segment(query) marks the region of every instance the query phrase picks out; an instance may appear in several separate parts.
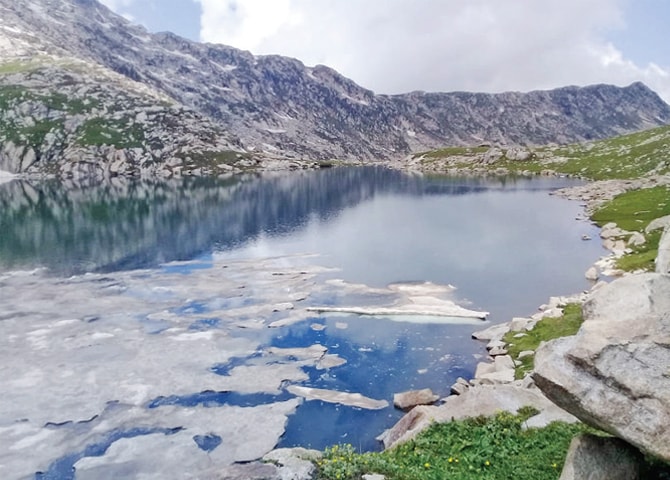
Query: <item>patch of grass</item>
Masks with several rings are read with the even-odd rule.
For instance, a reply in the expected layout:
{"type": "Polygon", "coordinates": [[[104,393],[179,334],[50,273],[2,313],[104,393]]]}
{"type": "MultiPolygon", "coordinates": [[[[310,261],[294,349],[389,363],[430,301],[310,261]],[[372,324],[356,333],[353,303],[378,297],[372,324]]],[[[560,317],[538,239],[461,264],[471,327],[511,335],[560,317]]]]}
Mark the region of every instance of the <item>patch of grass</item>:
{"type": "Polygon", "coordinates": [[[594,213],[591,218],[600,226],[613,221],[621,228],[631,231],[642,231],[653,219],[670,214],[670,188],[662,186],[652,188],[630,191],[616,197],[594,213]]]}
{"type": "Polygon", "coordinates": [[[504,412],[490,418],[481,417],[432,425],[414,440],[380,453],[356,453],[351,445],[335,446],[326,450],[323,459],[317,463],[319,479],[335,480],[356,479],[367,473],[377,473],[385,475],[387,479],[406,480],[456,479],[463,480],[478,480],[512,478],[516,480],[558,479],[570,442],[576,434],[590,430],[584,425],[555,422],[544,428],[523,429],[523,423],[538,412],[531,408],[524,408],[516,415],[504,412]]]}
{"type": "Polygon", "coordinates": [[[81,128],[78,143],[82,145],[112,145],[118,148],[137,148],[142,147],[145,139],[144,130],[139,124],[132,124],[127,120],[117,120],[99,117],[87,121],[81,128]]]}
{"type": "MultiPolygon", "coordinates": [[[[670,215],[670,188],[662,186],[652,188],[630,191],[616,197],[591,215],[592,219],[600,226],[610,222],[616,223],[619,227],[629,231],[642,231],[652,220],[663,216],[670,215]]],[[[655,267],[654,261],[658,253],[658,248],[662,232],[656,231],[645,235],[646,243],[632,248],[632,252],[625,255],[618,259],[616,264],[617,268],[626,271],[653,271],[655,267]]]]}
{"type": "MultiPolygon", "coordinates": [[[[525,351],[536,351],[541,342],[567,336],[575,335],[583,322],[582,309],[581,304],[567,304],[563,310],[563,316],[555,318],[547,318],[540,320],[532,330],[525,332],[525,336],[517,338],[513,336],[521,332],[508,332],[503,339],[508,345],[508,353],[516,361],[520,352],[525,351]]],[[[534,369],[534,355],[530,355],[520,360],[522,364],[516,368],[515,376],[518,380],[534,369]]]]}
{"type": "MultiPolygon", "coordinates": [[[[537,173],[543,170],[553,170],[557,172],[596,180],[607,179],[625,179],[636,178],[653,173],[664,174],[670,172],[670,124],[652,129],[592,142],[554,147],[541,147],[533,148],[531,158],[524,161],[510,161],[503,157],[494,163],[487,165],[476,164],[480,167],[487,167],[493,170],[505,168],[512,172],[528,171],[537,173]]],[[[467,147],[450,147],[420,154],[431,161],[447,159],[451,156],[468,155],[467,147]]],[[[470,147],[470,155],[474,156],[475,152],[484,153],[488,147],[470,147]]],[[[462,166],[472,166],[466,162],[462,166]]]]}
{"type": "Polygon", "coordinates": [[[33,126],[20,129],[18,133],[21,137],[26,139],[27,144],[32,147],[38,147],[42,145],[47,134],[56,131],[60,131],[64,128],[62,120],[58,119],[59,120],[47,120],[37,123],[33,126]]]}

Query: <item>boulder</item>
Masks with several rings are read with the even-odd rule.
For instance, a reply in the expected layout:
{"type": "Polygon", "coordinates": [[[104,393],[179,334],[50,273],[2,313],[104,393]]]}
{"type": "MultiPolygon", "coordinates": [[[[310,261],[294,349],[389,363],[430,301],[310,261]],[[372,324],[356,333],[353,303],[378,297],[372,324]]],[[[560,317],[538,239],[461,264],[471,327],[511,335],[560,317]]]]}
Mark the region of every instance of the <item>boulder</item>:
{"type": "Polygon", "coordinates": [[[595,266],[591,266],[585,273],[585,278],[590,281],[597,281],[599,277],[598,276],[598,272],[595,266]]]}
{"type": "Polygon", "coordinates": [[[322,457],[322,453],[318,451],[305,449],[300,447],[288,448],[277,449],[270,452],[263,457],[263,461],[273,464],[277,469],[277,478],[284,480],[307,480],[312,479],[316,469],[314,462],[318,460],[322,457]]]}
{"type": "Polygon", "coordinates": [[[479,331],[472,333],[472,338],[479,340],[485,340],[489,341],[494,340],[500,340],[509,330],[509,324],[498,324],[490,327],[484,330],[479,331]]]}
{"type": "Polygon", "coordinates": [[[394,394],[393,401],[395,407],[404,410],[408,410],[419,405],[429,405],[435,402],[439,399],[439,396],[434,394],[430,388],[420,390],[416,390],[399,393],[394,394]]]}
{"type": "Polygon", "coordinates": [[[657,218],[653,220],[649,223],[645,229],[645,233],[649,233],[656,230],[661,229],[665,229],[670,228],[670,215],[668,215],[663,217],[657,218]]]}
{"type": "Polygon", "coordinates": [[[609,437],[602,437],[589,434],[581,434],[572,440],[561,475],[559,480],[638,480],[640,476],[641,465],[643,458],[639,451],[620,439],[609,437]]]}
{"type": "Polygon", "coordinates": [[[652,273],[623,277],[595,291],[583,307],[585,321],[576,336],[557,339],[542,346],[536,351],[534,381],[547,397],[585,422],[619,437],[642,450],[670,462],[670,377],[668,369],[670,362],[670,276],[652,273]]]}
{"type": "Polygon", "coordinates": [[[670,274],[670,227],[666,227],[662,236],[659,243],[658,254],[656,260],[656,267],[655,269],[657,273],[666,274],[670,274]]]}

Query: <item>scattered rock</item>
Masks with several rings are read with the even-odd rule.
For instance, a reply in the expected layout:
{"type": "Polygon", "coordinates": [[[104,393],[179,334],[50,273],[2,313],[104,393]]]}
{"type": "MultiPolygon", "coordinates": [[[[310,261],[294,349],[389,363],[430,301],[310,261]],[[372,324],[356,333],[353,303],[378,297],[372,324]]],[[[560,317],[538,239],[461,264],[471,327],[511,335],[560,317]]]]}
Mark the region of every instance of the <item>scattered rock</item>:
{"type": "Polygon", "coordinates": [[[591,266],[585,273],[585,278],[590,281],[597,281],[599,277],[598,275],[598,271],[595,266],[591,266]]]}
{"type": "Polygon", "coordinates": [[[459,395],[463,394],[470,386],[469,382],[461,377],[459,377],[456,381],[451,387],[450,390],[452,394],[459,395]]]}
{"type": "Polygon", "coordinates": [[[649,233],[656,230],[661,229],[666,229],[670,228],[670,215],[668,215],[663,217],[657,218],[653,220],[649,223],[645,229],[645,233],[649,233]]]}
{"type": "Polygon", "coordinates": [[[522,351],[519,353],[517,358],[520,359],[521,359],[532,356],[535,354],[535,351],[529,350],[525,350],[527,351],[522,351]]]}
{"type": "Polygon", "coordinates": [[[606,431],[649,453],[666,461],[670,460],[670,385],[668,370],[670,363],[670,276],[652,273],[623,277],[595,291],[583,307],[585,321],[577,335],[552,341],[539,348],[536,354],[534,378],[537,384],[550,399],[587,423],[606,431]]]}
{"type": "Polygon", "coordinates": [[[493,357],[504,355],[508,355],[508,351],[506,348],[502,347],[496,346],[489,351],[489,355],[493,357]]]}
{"type": "Polygon", "coordinates": [[[500,340],[509,330],[509,326],[506,324],[497,324],[499,325],[494,325],[484,330],[479,331],[472,333],[472,338],[479,340],[500,340]]]}
{"type": "Polygon", "coordinates": [[[281,480],[309,480],[313,478],[315,471],[314,461],[318,460],[322,457],[322,453],[318,451],[297,447],[298,448],[277,449],[270,452],[263,457],[263,461],[273,464],[277,467],[276,477],[281,480]]]}
{"type": "Polygon", "coordinates": [[[408,410],[418,405],[428,405],[432,404],[438,400],[439,396],[434,394],[431,389],[426,388],[421,390],[416,390],[399,393],[394,394],[393,403],[395,407],[404,410],[408,410]]]}
{"type": "Polygon", "coordinates": [[[589,434],[581,434],[573,439],[570,445],[563,469],[559,480],[640,480],[640,468],[643,458],[639,451],[620,439],[609,437],[602,437],[589,434]]]}

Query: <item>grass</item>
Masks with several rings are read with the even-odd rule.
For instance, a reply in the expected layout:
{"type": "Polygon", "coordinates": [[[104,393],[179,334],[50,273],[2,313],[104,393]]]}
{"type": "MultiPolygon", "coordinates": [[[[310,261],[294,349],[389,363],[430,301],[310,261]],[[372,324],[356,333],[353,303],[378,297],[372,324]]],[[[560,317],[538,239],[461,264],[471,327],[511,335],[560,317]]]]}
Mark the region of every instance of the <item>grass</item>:
{"type": "MultiPolygon", "coordinates": [[[[525,336],[517,338],[513,337],[521,332],[508,332],[503,339],[508,345],[507,349],[509,354],[514,360],[518,360],[519,353],[523,351],[536,351],[541,342],[576,334],[583,322],[582,309],[580,304],[569,304],[565,306],[563,316],[555,318],[546,318],[539,321],[533,329],[527,332],[523,332],[525,336]]],[[[520,360],[522,364],[516,368],[515,376],[519,380],[534,369],[534,355],[530,355],[520,360]]]]}
{"type": "MultiPolygon", "coordinates": [[[[591,215],[592,219],[601,226],[612,221],[625,230],[643,232],[646,226],[655,218],[670,215],[670,188],[662,186],[645,189],[630,191],[616,197],[591,215]]],[[[658,253],[658,248],[662,232],[660,230],[645,235],[647,242],[640,246],[632,247],[632,253],[627,254],[617,260],[617,268],[626,271],[653,271],[655,267],[654,261],[658,253]]]]}
{"type": "Polygon", "coordinates": [[[127,120],[117,120],[99,117],[87,121],[81,128],[78,143],[82,145],[112,145],[118,148],[141,148],[145,139],[144,132],[141,126],[136,124],[132,124],[127,120]]]}
{"type": "MultiPolygon", "coordinates": [[[[592,142],[554,147],[537,147],[531,149],[533,154],[528,161],[508,161],[505,156],[488,167],[492,169],[504,168],[512,172],[528,171],[537,173],[543,170],[553,170],[559,173],[568,174],[595,180],[610,179],[631,179],[654,173],[663,174],[670,172],[670,124],[648,130],[592,142]]],[[[448,147],[421,153],[428,163],[452,157],[471,157],[473,159],[463,158],[457,166],[465,167],[473,165],[471,161],[487,151],[489,147],[448,147]]]]}
{"type": "Polygon", "coordinates": [[[359,479],[365,473],[384,474],[388,480],[422,480],[441,479],[478,480],[512,478],[519,480],[558,479],[570,442],[575,435],[590,430],[585,425],[555,422],[544,428],[523,428],[524,422],[538,412],[526,406],[515,415],[503,411],[492,418],[479,417],[433,425],[414,440],[380,453],[356,453],[351,445],[337,446],[326,449],[324,457],[317,464],[319,479],[332,480],[359,479]]]}

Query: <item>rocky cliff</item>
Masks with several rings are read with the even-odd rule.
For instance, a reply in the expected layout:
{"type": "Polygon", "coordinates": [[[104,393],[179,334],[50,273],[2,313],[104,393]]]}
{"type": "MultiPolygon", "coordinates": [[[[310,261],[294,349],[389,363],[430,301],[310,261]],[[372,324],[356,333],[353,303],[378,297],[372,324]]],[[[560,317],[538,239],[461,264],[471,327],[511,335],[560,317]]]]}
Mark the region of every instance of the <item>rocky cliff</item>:
{"type": "Polygon", "coordinates": [[[25,0],[19,4],[13,0],[0,0],[0,53],[4,57],[45,55],[79,59],[111,70],[198,114],[229,133],[232,141],[247,151],[280,154],[286,158],[378,160],[403,157],[408,153],[446,145],[475,144],[483,142],[544,144],[550,142],[564,143],[609,136],[670,122],[670,107],[640,82],[625,88],[601,85],[583,88],[568,87],[550,91],[493,94],[416,92],[395,96],[377,95],[325,66],[307,67],[297,60],[279,56],[258,56],[230,47],[193,42],[169,33],[152,34],[116,15],[94,0],[25,0]]]}

